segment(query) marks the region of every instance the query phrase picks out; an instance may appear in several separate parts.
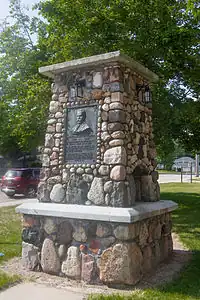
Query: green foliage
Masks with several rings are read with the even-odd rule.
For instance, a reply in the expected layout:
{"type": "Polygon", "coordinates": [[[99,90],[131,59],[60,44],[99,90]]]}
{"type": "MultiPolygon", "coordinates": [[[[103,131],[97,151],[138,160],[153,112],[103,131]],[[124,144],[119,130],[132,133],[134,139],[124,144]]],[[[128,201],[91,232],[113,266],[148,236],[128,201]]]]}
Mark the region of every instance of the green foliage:
{"type": "Polygon", "coordinates": [[[32,31],[32,22],[23,11],[18,0],[11,1],[11,15],[14,19],[14,25],[10,26],[6,25],[0,34],[0,86],[2,91],[0,109],[0,126],[1,130],[0,135],[0,152],[3,154],[15,155],[21,151],[29,151],[39,145],[43,140],[46,123],[46,119],[50,96],[50,86],[49,81],[38,74],[38,67],[44,63],[45,59],[45,55],[33,45],[31,38],[32,31]]]}
{"type": "Polygon", "coordinates": [[[174,141],[178,139],[185,146],[192,145],[194,151],[199,149],[199,138],[189,133],[185,119],[180,113],[185,107],[184,103],[188,102],[191,108],[190,113],[187,117],[193,119],[195,103],[193,97],[198,98],[200,90],[199,80],[200,66],[199,39],[199,27],[198,18],[188,6],[188,1],[144,0],[126,0],[122,1],[116,0],[109,1],[105,0],[76,0],[72,2],[67,0],[50,0],[41,2],[37,5],[42,15],[47,22],[46,27],[46,34],[39,34],[39,46],[47,51],[49,58],[49,63],[55,63],[70,59],[97,54],[109,51],[120,50],[142,63],[160,76],[161,80],[158,86],[154,88],[154,119],[154,130],[156,142],[161,152],[169,153],[174,151],[174,141]]]}
{"type": "Polygon", "coordinates": [[[199,78],[200,70],[199,35],[199,14],[197,9],[198,3],[193,0],[187,1],[157,0],[153,1],[139,0],[73,0],[45,0],[36,5],[43,19],[36,18],[30,19],[25,12],[20,0],[12,0],[10,8],[15,25],[5,25],[3,30],[0,34],[0,86],[3,92],[3,105],[7,115],[7,122],[3,123],[5,141],[0,138],[0,151],[6,152],[9,145],[24,151],[30,150],[40,142],[44,134],[45,122],[50,95],[49,82],[38,74],[38,66],[61,62],[67,60],[116,50],[120,50],[142,63],[160,76],[160,82],[154,89],[153,117],[155,137],[160,156],[166,155],[174,150],[174,141],[178,140],[187,150],[199,150],[200,139],[198,134],[199,122],[197,114],[198,104],[194,101],[199,98],[200,90],[199,78]],[[37,35],[37,42],[34,46],[32,41],[32,34],[37,35]],[[11,139],[7,137],[8,133],[11,139]]]}

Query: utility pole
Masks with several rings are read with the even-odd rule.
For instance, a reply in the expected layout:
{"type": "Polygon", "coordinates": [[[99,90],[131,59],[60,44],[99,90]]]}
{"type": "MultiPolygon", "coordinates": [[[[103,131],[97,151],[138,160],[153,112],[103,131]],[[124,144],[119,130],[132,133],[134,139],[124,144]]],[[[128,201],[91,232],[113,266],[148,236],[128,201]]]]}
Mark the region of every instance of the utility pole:
{"type": "Polygon", "coordinates": [[[195,176],[198,177],[199,177],[199,154],[196,154],[195,159],[195,176]]]}

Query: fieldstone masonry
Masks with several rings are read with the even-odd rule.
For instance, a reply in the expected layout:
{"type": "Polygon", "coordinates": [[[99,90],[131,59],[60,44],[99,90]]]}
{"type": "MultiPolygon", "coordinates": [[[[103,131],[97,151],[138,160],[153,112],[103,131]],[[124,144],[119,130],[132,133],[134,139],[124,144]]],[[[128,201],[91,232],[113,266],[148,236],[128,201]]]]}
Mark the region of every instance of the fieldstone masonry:
{"type": "Polygon", "coordinates": [[[117,51],[110,53],[41,68],[40,73],[53,78],[52,89],[52,100],[50,101],[43,157],[43,164],[38,192],[39,205],[33,209],[28,205],[21,205],[16,211],[23,213],[23,244],[22,259],[25,266],[32,270],[41,270],[46,273],[60,275],[90,283],[121,284],[133,285],[139,281],[145,273],[150,271],[171,254],[173,249],[171,234],[171,211],[177,207],[172,201],[167,202],[160,204],[160,194],[158,180],[158,174],[155,170],[156,166],[156,152],[153,140],[152,121],[152,110],[150,85],[158,79],[156,75],[141,65],[117,51]],[[143,209],[144,202],[148,203],[148,210],[143,209]]]}

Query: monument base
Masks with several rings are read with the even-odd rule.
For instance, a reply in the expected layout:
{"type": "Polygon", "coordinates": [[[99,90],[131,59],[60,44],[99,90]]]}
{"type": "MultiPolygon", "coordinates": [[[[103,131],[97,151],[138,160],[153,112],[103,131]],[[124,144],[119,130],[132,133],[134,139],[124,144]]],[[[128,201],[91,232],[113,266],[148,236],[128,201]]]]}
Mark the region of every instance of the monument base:
{"type": "Polygon", "coordinates": [[[93,206],[39,203],[31,204],[23,204],[15,209],[16,211],[23,214],[22,249],[22,260],[25,267],[31,270],[40,271],[90,283],[97,284],[103,283],[108,285],[115,284],[134,285],[141,279],[143,275],[152,270],[161,262],[168,258],[171,254],[173,250],[173,244],[171,234],[171,211],[177,208],[177,204],[169,200],[149,203],[137,203],[134,207],[128,208],[97,207],[93,206]]]}

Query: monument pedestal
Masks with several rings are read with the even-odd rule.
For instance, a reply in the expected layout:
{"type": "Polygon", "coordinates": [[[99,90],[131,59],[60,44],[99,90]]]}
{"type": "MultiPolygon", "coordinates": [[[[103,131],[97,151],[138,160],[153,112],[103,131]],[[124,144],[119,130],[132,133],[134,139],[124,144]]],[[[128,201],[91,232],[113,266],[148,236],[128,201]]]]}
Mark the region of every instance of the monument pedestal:
{"type": "Polygon", "coordinates": [[[176,208],[176,204],[170,201],[160,201],[160,191],[158,181],[158,174],[155,170],[156,166],[156,152],[153,140],[151,90],[150,86],[158,80],[158,76],[137,62],[118,51],[39,68],[41,74],[53,78],[52,89],[52,100],[50,101],[43,155],[43,162],[38,192],[39,204],[24,204],[17,208],[17,212],[22,213],[24,221],[22,235],[23,244],[22,251],[22,259],[26,267],[32,270],[41,270],[47,273],[60,275],[90,283],[121,284],[135,285],[145,273],[155,269],[156,265],[170,255],[173,248],[171,234],[171,225],[170,212],[176,208]]]}
{"type": "Polygon", "coordinates": [[[22,260],[24,265],[31,270],[42,270],[47,273],[65,276],[72,279],[82,280],[88,283],[94,283],[134,285],[141,279],[143,275],[155,269],[158,264],[163,261],[171,255],[173,248],[171,233],[172,222],[171,221],[171,212],[178,207],[173,201],[159,201],[150,203],[137,203],[133,208],[121,208],[58,204],[41,203],[27,204],[23,204],[15,210],[23,214],[23,233],[22,260]]]}

